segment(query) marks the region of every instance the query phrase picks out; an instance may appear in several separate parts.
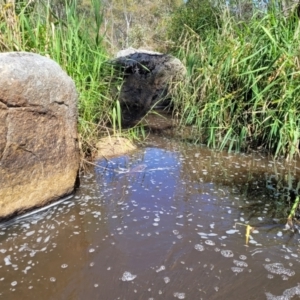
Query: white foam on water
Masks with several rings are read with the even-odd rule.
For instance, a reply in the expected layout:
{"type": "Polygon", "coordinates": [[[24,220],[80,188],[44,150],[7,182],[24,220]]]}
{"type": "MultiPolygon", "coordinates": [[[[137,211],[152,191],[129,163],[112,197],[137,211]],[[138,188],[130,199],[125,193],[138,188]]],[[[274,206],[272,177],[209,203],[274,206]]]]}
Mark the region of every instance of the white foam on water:
{"type": "Polygon", "coordinates": [[[34,234],[35,232],[35,230],[28,232],[24,235],[29,236],[30,236],[34,234]]]}
{"type": "Polygon", "coordinates": [[[200,251],[204,251],[204,246],[199,244],[197,244],[194,246],[194,250],[195,248],[196,250],[202,252],[200,251]]]}
{"type": "Polygon", "coordinates": [[[162,271],[165,270],[165,265],[164,267],[163,265],[159,267],[156,271],[157,273],[162,271]]]}
{"type": "Polygon", "coordinates": [[[252,237],[252,240],[250,236],[249,244],[253,244],[258,246],[260,245],[256,242],[258,241],[255,241],[252,237]]]}
{"type": "Polygon", "coordinates": [[[12,283],[11,281],[11,286],[16,286],[17,285],[17,281],[13,281],[12,283]]]}
{"type": "Polygon", "coordinates": [[[11,265],[11,261],[9,260],[11,260],[11,256],[9,255],[4,258],[5,265],[11,265]]]}
{"type": "Polygon", "coordinates": [[[211,240],[207,240],[206,239],[205,244],[212,246],[216,245],[214,244],[216,243],[211,240]]]}
{"type": "Polygon", "coordinates": [[[122,278],[120,279],[125,282],[134,280],[137,276],[138,275],[134,275],[127,271],[126,270],[123,274],[122,278]]]}
{"type": "Polygon", "coordinates": [[[264,264],[265,269],[271,273],[273,274],[284,275],[290,276],[290,277],[295,275],[295,272],[292,270],[285,268],[282,263],[273,263],[271,264],[264,264]]]}
{"type": "Polygon", "coordinates": [[[239,258],[239,259],[244,260],[248,259],[246,258],[248,257],[244,255],[240,255],[239,258]]]}
{"type": "Polygon", "coordinates": [[[170,282],[170,278],[168,277],[164,277],[164,281],[166,284],[170,282]]]}
{"type": "Polygon", "coordinates": [[[239,267],[231,267],[231,270],[235,273],[239,273],[243,272],[244,269],[239,267]]]}
{"type": "Polygon", "coordinates": [[[222,257],[223,256],[229,258],[229,257],[233,257],[234,255],[232,251],[230,250],[221,250],[222,257]]]}
{"type": "Polygon", "coordinates": [[[67,264],[63,264],[62,263],[61,268],[63,268],[63,269],[68,267],[68,265],[67,264]]]}
{"type": "Polygon", "coordinates": [[[233,260],[233,263],[238,267],[248,267],[248,264],[246,262],[237,260],[233,260]]]}
{"type": "Polygon", "coordinates": [[[185,293],[174,292],[176,293],[173,294],[175,298],[181,299],[185,299],[185,293]]]}
{"type": "Polygon", "coordinates": [[[207,236],[207,233],[201,232],[196,233],[201,236],[207,236]]]}
{"type": "Polygon", "coordinates": [[[207,236],[217,236],[219,234],[213,233],[208,233],[207,236]]]}
{"type": "Polygon", "coordinates": [[[226,233],[229,234],[233,234],[237,232],[239,232],[239,230],[233,229],[229,229],[231,230],[227,230],[226,233]]]}
{"type": "Polygon", "coordinates": [[[25,274],[27,274],[27,271],[31,269],[31,266],[27,266],[22,272],[25,274]]]}
{"type": "Polygon", "coordinates": [[[267,298],[267,300],[290,300],[295,298],[293,297],[297,295],[300,296],[300,286],[299,284],[295,287],[293,287],[289,289],[284,290],[283,294],[279,296],[276,296],[268,292],[266,293],[265,294],[267,298]]]}

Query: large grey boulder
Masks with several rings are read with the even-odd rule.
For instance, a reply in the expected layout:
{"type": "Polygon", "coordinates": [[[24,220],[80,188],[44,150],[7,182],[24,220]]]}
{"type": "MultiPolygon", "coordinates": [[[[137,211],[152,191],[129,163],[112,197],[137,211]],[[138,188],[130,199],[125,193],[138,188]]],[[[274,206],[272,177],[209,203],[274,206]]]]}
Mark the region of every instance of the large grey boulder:
{"type": "Polygon", "coordinates": [[[113,60],[113,64],[121,71],[120,73],[123,78],[123,83],[120,90],[119,99],[122,111],[122,122],[124,126],[133,124],[148,112],[151,107],[166,107],[170,102],[170,85],[184,79],[187,70],[180,60],[170,55],[151,51],[129,48],[121,51],[117,54],[117,58],[113,60]]]}
{"type": "Polygon", "coordinates": [[[0,53],[0,219],[36,206],[40,206],[73,192],[79,168],[79,153],[77,129],[77,95],[74,83],[70,77],[54,61],[36,54],[22,52],[0,53]]]}

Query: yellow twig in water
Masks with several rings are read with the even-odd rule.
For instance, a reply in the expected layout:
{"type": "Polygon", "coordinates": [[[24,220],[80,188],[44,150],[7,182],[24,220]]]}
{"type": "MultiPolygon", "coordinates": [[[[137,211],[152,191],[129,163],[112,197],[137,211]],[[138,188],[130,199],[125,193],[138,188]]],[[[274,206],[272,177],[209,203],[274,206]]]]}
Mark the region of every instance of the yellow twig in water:
{"type": "Polygon", "coordinates": [[[252,228],[250,225],[247,225],[246,232],[246,245],[248,245],[249,237],[250,236],[250,232],[252,228]]]}
{"type": "Polygon", "coordinates": [[[246,227],[246,245],[248,245],[250,233],[253,228],[254,227],[252,227],[249,225],[248,224],[240,223],[236,222],[238,223],[235,223],[235,227],[236,229],[236,225],[241,225],[246,227]]]}

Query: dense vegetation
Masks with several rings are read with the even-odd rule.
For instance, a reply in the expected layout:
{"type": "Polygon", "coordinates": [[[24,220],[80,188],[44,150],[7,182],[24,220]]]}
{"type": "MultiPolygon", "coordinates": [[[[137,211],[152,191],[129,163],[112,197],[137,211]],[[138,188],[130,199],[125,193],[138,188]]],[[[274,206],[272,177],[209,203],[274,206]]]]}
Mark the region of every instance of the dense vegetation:
{"type": "Polygon", "coordinates": [[[51,1],[51,5],[43,1],[36,2],[8,1],[0,6],[0,51],[26,51],[38,53],[56,61],[74,80],[79,94],[79,129],[81,140],[82,152],[88,154],[99,134],[99,128],[104,128],[110,121],[114,102],[109,95],[110,82],[112,69],[106,63],[109,57],[103,45],[103,38],[100,34],[100,28],[102,24],[101,7],[99,1],[91,2],[88,6],[80,5],[75,1],[51,1]]]}
{"type": "MultiPolygon", "coordinates": [[[[181,117],[181,125],[195,125],[196,139],[213,147],[234,149],[261,148],[271,150],[276,156],[283,155],[290,159],[299,153],[300,123],[299,113],[300,109],[299,93],[300,85],[300,51],[299,42],[300,24],[297,10],[293,10],[285,17],[280,7],[271,4],[263,11],[256,9],[249,17],[249,11],[246,19],[237,16],[237,11],[232,12],[226,7],[209,6],[207,1],[189,1],[187,6],[178,11],[173,18],[173,27],[178,28],[180,25],[182,29],[179,45],[175,50],[176,55],[186,64],[188,72],[187,81],[181,85],[175,97],[175,102],[181,117]],[[200,2],[205,2],[207,14],[202,19],[197,17],[203,9],[200,2]]],[[[171,35],[178,39],[178,32],[174,31],[171,35]]]]}
{"type": "Polygon", "coordinates": [[[153,48],[157,50],[170,51],[184,62],[187,68],[187,79],[178,85],[173,94],[174,110],[180,121],[180,126],[193,126],[193,141],[205,143],[212,147],[239,150],[251,148],[269,150],[277,156],[281,155],[292,158],[299,154],[300,122],[299,114],[300,106],[299,96],[300,82],[300,56],[299,37],[300,25],[296,6],[288,1],[280,2],[269,2],[263,6],[258,6],[258,2],[244,1],[231,1],[189,0],[185,5],[180,1],[159,0],[147,1],[130,0],[120,1],[86,1],[41,1],[0,0],[0,51],[29,51],[48,56],[58,62],[75,81],[80,96],[79,109],[79,127],[83,152],[88,153],[99,133],[107,128],[107,124],[114,124],[115,130],[119,113],[117,102],[109,93],[112,82],[112,69],[107,62],[119,48],[128,46],[153,48]]]}

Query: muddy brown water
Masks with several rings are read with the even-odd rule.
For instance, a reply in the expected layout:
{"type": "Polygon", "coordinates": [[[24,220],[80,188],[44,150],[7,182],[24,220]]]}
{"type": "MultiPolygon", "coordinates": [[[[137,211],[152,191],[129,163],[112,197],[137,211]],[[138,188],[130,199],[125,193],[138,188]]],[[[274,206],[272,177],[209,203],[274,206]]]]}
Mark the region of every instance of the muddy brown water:
{"type": "Polygon", "coordinates": [[[81,186],[74,196],[54,206],[1,225],[0,230],[0,299],[124,299],[128,300],[145,299],[298,299],[300,295],[300,237],[298,227],[293,232],[284,228],[284,208],[279,200],[284,187],[295,188],[300,176],[299,164],[295,162],[288,164],[283,161],[274,163],[271,158],[256,154],[231,154],[212,151],[200,146],[185,145],[160,138],[151,140],[148,146],[133,153],[106,161],[98,161],[94,170],[81,178],[81,186]],[[245,234],[247,223],[255,227],[246,246],[245,234]]]}

